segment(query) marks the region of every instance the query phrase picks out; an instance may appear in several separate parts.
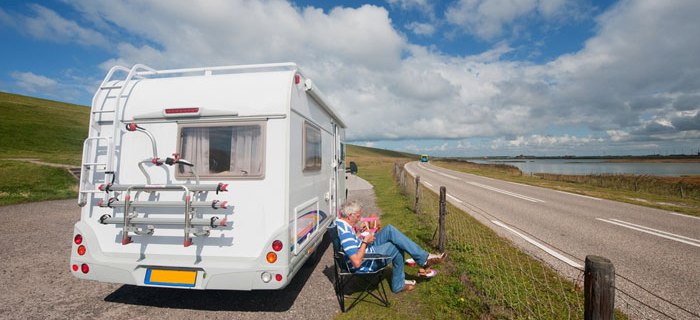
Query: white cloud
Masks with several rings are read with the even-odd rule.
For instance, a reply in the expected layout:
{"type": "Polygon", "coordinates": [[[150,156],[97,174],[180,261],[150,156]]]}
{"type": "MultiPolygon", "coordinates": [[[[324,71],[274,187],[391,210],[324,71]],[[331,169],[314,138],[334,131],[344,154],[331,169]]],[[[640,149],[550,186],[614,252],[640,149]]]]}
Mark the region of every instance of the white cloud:
{"type": "MultiPolygon", "coordinates": [[[[102,65],[143,63],[162,68],[295,61],[315,80],[349,125],[348,138],[352,140],[374,140],[447,138],[460,140],[458,148],[473,148],[467,138],[495,139],[493,146],[499,148],[550,148],[572,146],[596,146],[604,139],[618,143],[636,142],[646,139],[693,139],[700,131],[697,113],[700,107],[700,44],[695,38],[700,27],[700,1],[622,1],[597,18],[597,32],[579,51],[543,64],[503,60],[503,56],[513,50],[506,42],[498,42],[490,49],[474,55],[450,56],[412,43],[394,28],[386,8],[367,5],[357,8],[336,8],[326,12],[311,7],[297,8],[284,1],[211,1],[195,3],[146,1],[135,2],[78,0],[72,3],[101,34],[112,34],[106,28],[115,28],[127,36],[117,40],[116,55],[102,65]],[[552,128],[585,127],[591,136],[562,135],[548,136],[540,133],[552,128]],[[655,126],[661,118],[673,126],[655,126]]],[[[494,37],[533,15],[553,21],[585,13],[568,11],[576,6],[570,1],[525,0],[521,1],[462,1],[449,9],[447,15],[451,22],[485,38],[494,37]]],[[[392,5],[416,8],[428,2],[390,1],[392,5]]],[[[84,36],[74,36],[70,41],[82,43],[84,36]]]]}
{"type": "Polygon", "coordinates": [[[38,4],[32,4],[31,7],[35,15],[33,16],[26,16],[19,14],[13,14],[14,17],[5,12],[0,12],[0,20],[17,28],[21,31],[25,32],[38,39],[61,43],[76,43],[87,46],[97,46],[105,48],[109,45],[106,39],[102,34],[88,28],[82,27],[74,21],[66,19],[58,14],[54,11],[38,4]]]}
{"type": "Polygon", "coordinates": [[[397,6],[404,10],[418,10],[431,15],[434,11],[431,1],[427,0],[387,0],[388,3],[393,6],[397,6]]]}
{"type": "Polygon", "coordinates": [[[35,74],[31,72],[13,72],[11,75],[13,79],[15,79],[17,86],[27,91],[32,93],[43,92],[52,92],[57,88],[58,84],[56,80],[49,78],[45,76],[35,74]]]}
{"type": "Polygon", "coordinates": [[[562,21],[568,18],[574,18],[580,12],[575,1],[571,0],[461,0],[456,4],[449,7],[445,14],[448,22],[466,29],[465,31],[480,38],[489,40],[501,35],[509,28],[517,28],[517,20],[537,17],[547,20],[562,21]]]}
{"type": "Polygon", "coordinates": [[[407,24],[405,27],[409,30],[415,34],[423,36],[430,36],[434,34],[436,30],[436,28],[433,24],[427,23],[412,22],[412,23],[407,24]]]}

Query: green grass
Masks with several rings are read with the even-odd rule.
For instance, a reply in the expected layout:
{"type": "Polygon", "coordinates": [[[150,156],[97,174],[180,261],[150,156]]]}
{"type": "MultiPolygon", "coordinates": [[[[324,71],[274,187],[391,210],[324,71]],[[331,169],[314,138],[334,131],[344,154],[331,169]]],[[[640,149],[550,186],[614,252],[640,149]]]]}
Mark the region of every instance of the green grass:
{"type": "Polygon", "coordinates": [[[0,92],[0,159],[17,158],[36,158],[48,162],[79,165],[83,142],[87,135],[87,128],[89,119],[90,109],[86,107],[0,92]]]}
{"type": "Polygon", "coordinates": [[[73,198],[77,196],[77,180],[62,168],[54,168],[7,159],[20,158],[33,158],[52,163],[79,165],[83,142],[86,137],[90,110],[86,107],[0,92],[0,205],[47,200],[73,198]]]}
{"type": "MultiPolygon", "coordinates": [[[[371,317],[378,319],[413,318],[442,319],[515,319],[532,318],[543,319],[582,318],[582,294],[573,284],[536,260],[525,254],[465,213],[448,205],[447,226],[448,237],[447,248],[451,258],[438,267],[439,276],[427,281],[420,281],[415,291],[396,294],[389,293],[391,305],[388,309],[369,302],[360,303],[347,313],[337,315],[338,319],[351,319],[371,317]]],[[[391,177],[395,161],[407,161],[417,159],[413,154],[401,159],[391,153],[352,146],[348,146],[348,160],[356,162],[360,169],[358,174],[374,186],[377,204],[382,212],[382,223],[394,225],[424,248],[435,252],[437,243],[433,237],[437,223],[437,196],[424,188],[421,192],[421,214],[413,213],[414,186],[409,186],[403,191],[391,177]]],[[[418,270],[414,267],[406,267],[407,278],[411,279],[418,270]]]]}
{"type": "Polygon", "coordinates": [[[72,198],[77,197],[77,191],[76,180],[64,169],[26,163],[20,161],[0,160],[0,205],[4,205],[49,200],[72,198]]]}
{"type": "MultiPolygon", "coordinates": [[[[441,275],[429,281],[418,280],[419,284],[416,290],[410,292],[395,294],[388,292],[391,304],[389,308],[379,307],[373,303],[366,302],[360,303],[348,312],[337,316],[338,319],[349,319],[366,318],[370,315],[374,319],[420,318],[435,319],[476,318],[482,313],[481,303],[477,296],[465,294],[464,287],[458,277],[454,277],[447,273],[441,275]]],[[[348,146],[349,161],[357,161],[360,170],[359,175],[374,185],[377,205],[383,213],[381,219],[384,225],[391,224],[403,231],[406,235],[415,240],[425,248],[429,248],[428,242],[433,230],[426,224],[422,222],[422,218],[413,213],[407,203],[407,199],[401,195],[391,176],[394,158],[390,157],[391,153],[363,148],[348,146]],[[354,154],[353,150],[360,150],[359,157],[354,154]]],[[[406,267],[407,278],[411,279],[419,270],[415,267],[406,267]]],[[[385,285],[388,289],[389,284],[385,281],[385,285]]],[[[443,271],[448,269],[443,266],[443,271]]]]}

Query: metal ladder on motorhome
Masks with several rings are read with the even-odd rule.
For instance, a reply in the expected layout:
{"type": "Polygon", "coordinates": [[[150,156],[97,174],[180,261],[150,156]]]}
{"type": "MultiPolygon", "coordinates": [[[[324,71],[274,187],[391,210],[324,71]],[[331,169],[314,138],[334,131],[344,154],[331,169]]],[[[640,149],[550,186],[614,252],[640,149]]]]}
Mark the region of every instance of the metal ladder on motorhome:
{"type": "Polygon", "coordinates": [[[116,137],[119,132],[119,122],[121,98],[125,93],[130,81],[136,76],[141,69],[155,72],[155,70],[144,65],[138,64],[129,69],[121,66],[112,67],[101,83],[92,101],[89,132],[90,134],[83,143],[83,155],[81,163],[81,177],[79,185],[79,194],[78,205],[82,207],[87,203],[90,194],[103,192],[95,188],[95,176],[100,170],[104,175],[104,183],[113,182],[115,174],[114,170],[116,137]],[[106,106],[110,92],[115,89],[120,89],[112,106],[106,106]],[[127,76],[120,85],[118,80],[111,81],[115,72],[127,72],[127,76]],[[106,162],[97,162],[98,154],[100,147],[106,147],[106,162]],[[114,114],[111,122],[112,130],[104,128],[107,121],[103,120],[104,114],[114,114]],[[99,102],[98,97],[103,91],[107,91],[99,109],[97,103],[99,102]],[[104,140],[104,144],[99,143],[104,140]],[[111,131],[111,135],[107,134],[111,131]]]}
{"type": "Polygon", "coordinates": [[[122,224],[122,244],[126,245],[132,242],[131,233],[142,235],[152,235],[156,225],[182,225],[184,230],[184,247],[192,245],[191,235],[200,236],[208,236],[210,229],[220,226],[227,226],[227,217],[222,218],[215,216],[206,219],[196,214],[196,208],[228,209],[227,201],[193,201],[203,192],[215,191],[216,193],[228,191],[227,184],[201,184],[192,164],[176,155],[163,161],[157,157],[156,141],[151,133],[134,123],[126,124],[126,131],[143,131],[148,137],[153,147],[153,158],[138,163],[139,168],[146,178],[147,184],[114,184],[117,175],[115,171],[116,155],[116,141],[121,133],[120,114],[122,107],[121,100],[130,82],[135,76],[142,78],[144,74],[158,74],[158,71],[143,65],[136,65],[130,69],[118,66],[112,68],[107,74],[93,100],[90,128],[91,135],[85,140],[84,144],[80,186],[79,205],[84,206],[90,200],[90,194],[104,193],[104,197],[98,201],[97,206],[103,208],[113,208],[124,207],[121,219],[105,213],[98,221],[103,224],[122,224]],[[196,180],[194,185],[179,185],[174,184],[152,185],[150,177],[143,166],[146,161],[159,166],[165,164],[172,165],[181,164],[190,166],[196,180]],[[140,217],[134,209],[138,207],[165,208],[182,208],[185,218],[162,218],[140,217]],[[171,192],[183,190],[182,201],[138,201],[138,195],[143,192],[171,192]],[[96,111],[99,91],[120,89],[112,109],[105,109],[105,102],[110,96],[105,96],[100,109],[96,111]],[[121,85],[116,81],[110,85],[110,81],[115,71],[128,71],[128,75],[121,85]],[[103,182],[96,188],[95,175],[100,167],[105,167],[103,182]],[[97,162],[99,149],[107,146],[106,162],[97,162]],[[102,114],[113,114],[110,128],[104,128],[102,114]],[[117,192],[122,192],[123,200],[118,200],[117,192]],[[136,200],[132,200],[132,191],[136,192],[136,200]],[[103,135],[111,131],[112,135],[103,135]],[[138,70],[146,71],[140,74],[138,70]],[[95,135],[98,131],[102,135],[95,135]],[[104,145],[99,143],[105,141],[104,145]]]}

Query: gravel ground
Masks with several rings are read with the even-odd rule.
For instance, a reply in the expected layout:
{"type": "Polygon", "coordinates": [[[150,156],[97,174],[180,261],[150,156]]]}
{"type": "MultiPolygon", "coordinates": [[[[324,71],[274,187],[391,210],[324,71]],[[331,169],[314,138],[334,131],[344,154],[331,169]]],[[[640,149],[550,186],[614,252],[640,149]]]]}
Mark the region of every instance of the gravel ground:
{"type": "MultiPolygon", "coordinates": [[[[281,291],[205,291],[140,287],[74,279],[70,273],[69,262],[73,225],[80,218],[76,199],[33,203],[0,207],[0,243],[5,246],[1,251],[0,318],[9,319],[209,319],[296,319],[304,318],[329,319],[340,311],[333,290],[333,265],[331,249],[327,240],[322,243],[318,254],[307,262],[287,288],[281,291]]],[[[358,201],[363,204],[365,213],[377,212],[372,186],[355,175],[348,178],[349,199],[358,201]]]]}

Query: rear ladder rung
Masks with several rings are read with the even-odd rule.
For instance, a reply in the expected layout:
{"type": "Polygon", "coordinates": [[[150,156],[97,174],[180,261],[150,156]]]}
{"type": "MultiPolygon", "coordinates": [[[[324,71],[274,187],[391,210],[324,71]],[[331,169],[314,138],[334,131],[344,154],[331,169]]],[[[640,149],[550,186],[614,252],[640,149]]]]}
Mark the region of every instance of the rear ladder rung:
{"type": "MultiPolygon", "coordinates": [[[[180,218],[151,218],[135,217],[128,220],[130,225],[161,225],[182,226],[186,225],[184,219],[180,218]]],[[[226,226],[227,222],[225,218],[224,219],[217,217],[213,217],[211,218],[197,218],[191,219],[190,224],[192,226],[207,226],[215,228],[221,226],[226,226]]],[[[100,223],[105,224],[111,224],[120,225],[124,223],[124,219],[120,217],[104,217],[100,219],[100,223]]]]}
{"type": "MultiPolygon", "coordinates": [[[[186,206],[185,201],[129,201],[129,207],[152,208],[181,208],[186,206]]],[[[190,207],[195,208],[202,208],[225,209],[229,208],[227,201],[196,201],[190,202],[190,207]]],[[[114,200],[105,204],[101,199],[98,202],[98,206],[103,207],[123,207],[127,202],[119,200],[114,200]]]]}
{"type": "Polygon", "coordinates": [[[218,184],[208,184],[186,185],[175,184],[171,185],[146,185],[142,184],[134,185],[108,184],[101,184],[98,188],[104,191],[125,191],[129,190],[134,191],[169,191],[184,190],[185,188],[190,191],[205,191],[228,192],[228,184],[220,183],[218,184]]]}

